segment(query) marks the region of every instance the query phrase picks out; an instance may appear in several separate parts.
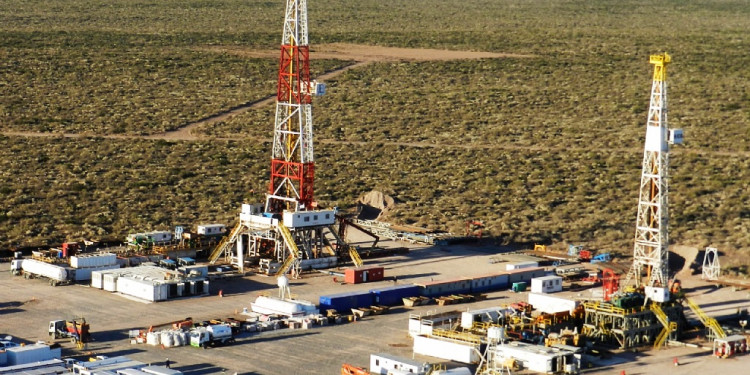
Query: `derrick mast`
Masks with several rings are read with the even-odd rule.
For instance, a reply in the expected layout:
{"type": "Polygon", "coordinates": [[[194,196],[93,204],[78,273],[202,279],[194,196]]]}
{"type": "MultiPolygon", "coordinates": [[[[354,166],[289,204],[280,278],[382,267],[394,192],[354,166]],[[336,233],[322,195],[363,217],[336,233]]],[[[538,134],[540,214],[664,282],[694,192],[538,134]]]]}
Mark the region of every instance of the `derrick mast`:
{"type": "Polygon", "coordinates": [[[316,85],[310,82],[307,13],[306,0],[286,0],[286,7],[281,46],[281,54],[278,77],[277,97],[269,190],[266,201],[265,212],[280,213],[285,210],[294,211],[310,209],[313,204],[314,161],[313,156],[313,136],[311,98],[316,85]]]}
{"type": "Polygon", "coordinates": [[[645,266],[648,276],[646,286],[668,287],[668,186],[669,143],[682,143],[682,133],[681,129],[667,130],[667,66],[671,61],[671,56],[665,54],[650,56],[650,63],[654,65],[654,72],[648,116],[640,187],[634,246],[633,264],[627,277],[628,284],[634,278],[636,286],[641,286],[641,276],[645,266]]]}

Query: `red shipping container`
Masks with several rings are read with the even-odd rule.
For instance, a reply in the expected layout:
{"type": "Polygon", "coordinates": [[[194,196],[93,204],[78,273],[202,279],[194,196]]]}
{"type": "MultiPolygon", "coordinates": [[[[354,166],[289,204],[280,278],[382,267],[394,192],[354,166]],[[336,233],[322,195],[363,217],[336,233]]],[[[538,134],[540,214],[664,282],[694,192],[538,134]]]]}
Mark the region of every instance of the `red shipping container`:
{"type": "Polygon", "coordinates": [[[350,268],[345,270],[345,283],[355,284],[375,281],[379,281],[383,280],[384,276],[384,267],[374,266],[358,268],[350,268]]]}

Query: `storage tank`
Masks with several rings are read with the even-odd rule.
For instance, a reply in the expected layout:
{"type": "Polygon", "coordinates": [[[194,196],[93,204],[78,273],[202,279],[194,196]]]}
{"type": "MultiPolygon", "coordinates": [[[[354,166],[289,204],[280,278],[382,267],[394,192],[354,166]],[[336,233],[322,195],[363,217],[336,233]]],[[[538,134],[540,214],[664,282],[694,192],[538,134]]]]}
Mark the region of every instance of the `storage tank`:
{"type": "Polygon", "coordinates": [[[31,259],[26,259],[22,264],[22,268],[24,272],[31,274],[45,277],[58,282],[63,282],[68,281],[68,272],[64,267],[31,259]]]}

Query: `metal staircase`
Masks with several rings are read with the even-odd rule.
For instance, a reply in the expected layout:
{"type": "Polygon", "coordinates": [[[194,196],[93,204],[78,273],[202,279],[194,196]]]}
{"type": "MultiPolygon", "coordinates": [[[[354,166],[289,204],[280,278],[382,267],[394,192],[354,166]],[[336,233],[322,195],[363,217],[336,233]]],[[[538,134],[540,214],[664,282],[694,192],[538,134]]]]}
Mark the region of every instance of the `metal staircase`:
{"type": "Polygon", "coordinates": [[[285,274],[292,266],[296,260],[301,258],[301,255],[292,235],[289,229],[283,223],[279,222],[276,228],[277,232],[281,235],[286,247],[289,251],[290,255],[285,259],[282,265],[277,272],[276,277],[285,274]]]}
{"type": "Polygon", "coordinates": [[[363,264],[363,262],[357,250],[354,246],[349,246],[349,254],[355,267],[360,268],[363,264]]]}
{"type": "Polygon", "coordinates": [[[650,309],[654,314],[657,319],[664,327],[660,333],[657,337],[654,342],[654,348],[658,348],[662,346],[666,341],[670,333],[677,329],[677,322],[669,322],[668,317],[661,308],[661,306],[655,303],[651,303],[650,309]]]}
{"type": "Polygon", "coordinates": [[[692,311],[696,314],[703,325],[714,333],[714,338],[725,338],[726,334],[722,328],[719,324],[717,320],[706,315],[704,311],[693,301],[685,296],[685,300],[692,311]]]}
{"type": "Polygon", "coordinates": [[[239,221],[236,226],[232,230],[229,235],[224,237],[220,242],[214,249],[209,256],[209,260],[210,264],[214,264],[218,259],[231,244],[235,243],[239,234],[244,226],[239,221]]]}

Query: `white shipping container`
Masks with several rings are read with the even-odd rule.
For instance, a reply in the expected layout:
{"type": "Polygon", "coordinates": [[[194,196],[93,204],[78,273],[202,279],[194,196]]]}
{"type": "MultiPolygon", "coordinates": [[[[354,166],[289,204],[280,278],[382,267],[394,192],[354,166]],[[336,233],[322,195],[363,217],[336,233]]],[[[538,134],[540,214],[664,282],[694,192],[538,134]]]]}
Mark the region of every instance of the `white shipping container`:
{"type": "Polygon", "coordinates": [[[98,267],[112,265],[117,265],[117,258],[115,254],[111,253],[96,253],[94,254],[86,254],[75,256],[70,256],[70,263],[71,267],[76,268],[83,268],[98,267]]]}
{"type": "Polygon", "coordinates": [[[113,265],[109,265],[93,267],[85,268],[79,268],[71,270],[73,274],[76,281],[84,281],[92,279],[92,273],[95,271],[102,271],[116,269],[120,269],[119,265],[115,264],[113,265]]]}
{"type": "Polygon", "coordinates": [[[56,265],[31,259],[25,259],[22,264],[23,271],[31,274],[45,277],[54,280],[62,282],[68,280],[68,275],[67,270],[63,267],[56,265]]]}
{"type": "Polygon", "coordinates": [[[121,293],[143,299],[149,301],[162,301],[167,299],[168,285],[154,280],[142,280],[126,276],[122,276],[117,279],[117,291],[121,293]]]}
{"type": "Polygon", "coordinates": [[[91,274],[91,285],[93,288],[102,289],[103,287],[103,275],[102,271],[98,270],[96,271],[92,271],[91,274]]]}
{"type": "Polygon", "coordinates": [[[223,224],[206,224],[202,225],[197,225],[197,233],[203,235],[209,236],[222,234],[227,232],[227,227],[223,224]]]}
{"type": "Polygon", "coordinates": [[[103,275],[103,284],[102,289],[111,292],[116,292],[117,290],[117,279],[119,278],[119,274],[115,273],[107,273],[103,275]]]}
{"type": "Polygon", "coordinates": [[[414,353],[469,364],[474,364],[479,362],[479,357],[480,349],[479,344],[472,344],[465,342],[447,339],[445,340],[434,337],[422,336],[415,336],[413,349],[414,353]]]}
{"type": "Polygon", "coordinates": [[[575,310],[580,302],[575,300],[543,294],[535,293],[528,293],[528,303],[530,304],[538,311],[551,314],[555,313],[575,310]]]}
{"type": "Polygon", "coordinates": [[[549,276],[539,277],[531,279],[531,293],[552,293],[562,291],[562,276],[551,275],[549,276]]]}

